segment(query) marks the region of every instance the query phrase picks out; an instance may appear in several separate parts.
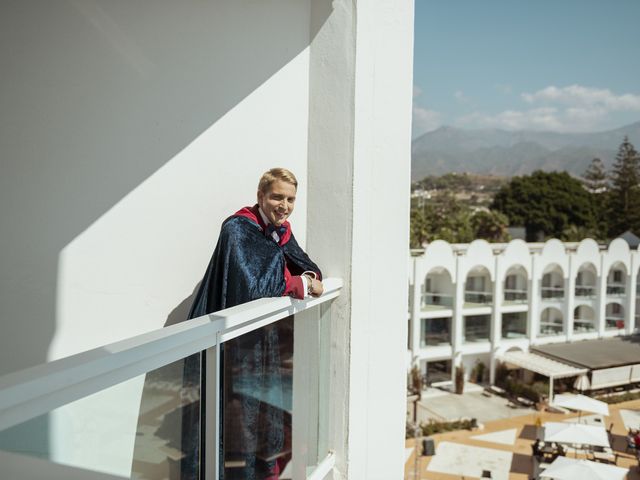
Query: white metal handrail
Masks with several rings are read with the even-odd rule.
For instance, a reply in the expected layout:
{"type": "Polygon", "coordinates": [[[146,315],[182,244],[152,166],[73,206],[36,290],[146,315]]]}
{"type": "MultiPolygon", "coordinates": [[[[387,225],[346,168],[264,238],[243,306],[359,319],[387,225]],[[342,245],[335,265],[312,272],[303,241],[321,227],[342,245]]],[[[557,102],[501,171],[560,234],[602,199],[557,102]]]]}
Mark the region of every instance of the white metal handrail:
{"type": "Polygon", "coordinates": [[[257,329],[291,315],[316,306],[337,297],[343,284],[342,280],[337,278],[323,279],[324,291],[322,297],[297,300],[286,297],[260,299],[213,313],[54,361],[29,368],[0,377],[0,431],[19,424],[79,399],[191,355],[215,346],[219,340],[223,342],[257,329]]]}

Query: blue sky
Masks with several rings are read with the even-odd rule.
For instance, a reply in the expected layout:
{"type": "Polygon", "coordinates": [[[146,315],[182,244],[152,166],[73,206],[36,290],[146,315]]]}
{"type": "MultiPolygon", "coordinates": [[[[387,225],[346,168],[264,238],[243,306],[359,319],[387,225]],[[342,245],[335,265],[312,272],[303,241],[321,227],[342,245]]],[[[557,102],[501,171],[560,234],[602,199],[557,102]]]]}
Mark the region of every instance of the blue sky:
{"type": "Polygon", "coordinates": [[[511,130],[529,129],[564,132],[581,132],[600,131],[618,127],[640,120],[640,0],[415,0],[414,88],[414,137],[445,124],[465,128],[501,128],[511,130]]]}

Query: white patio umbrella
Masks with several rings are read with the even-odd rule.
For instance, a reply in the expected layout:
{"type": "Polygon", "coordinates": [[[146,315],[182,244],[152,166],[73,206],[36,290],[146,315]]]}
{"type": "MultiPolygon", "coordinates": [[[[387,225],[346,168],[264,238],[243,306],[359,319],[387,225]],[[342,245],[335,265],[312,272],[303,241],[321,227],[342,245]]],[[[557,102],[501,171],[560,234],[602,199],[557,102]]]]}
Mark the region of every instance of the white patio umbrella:
{"type": "Polygon", "coordinates": [[[553,403],[554,406],[568,408],[582,412],[582,411],[609,416],[609,408],[607,403],[603,402],[581,394],[576,395],[572,394],[560,394],[555,396],[553,403]]]}
{"type": "Polygon", "coordinates": [[[579,444],[606,447],[610,447],[607,431],[604,427],[598,426],[586,425],[577,423],[555,422],[549,422],[544,424],[544,431],[543,440],[546,442],[553,442],[569,444],[579,444]]]}
{"type": "Polygon", "coordinates": [[[577,377],[573,385],[574,387],[575,388],[581,392],[585,390],[589,390],[591,385],[588,376],[584,374],[577,377]]]}
{"type": "Polygon", "coordinates": [[[540,474],[540,478],[546,479],[569,480],[573,480],[577,479],[584,480],[623,480],[628,473],[628,469],[581,459],[571,459],[563,456],[559,456],[540,474]]]}

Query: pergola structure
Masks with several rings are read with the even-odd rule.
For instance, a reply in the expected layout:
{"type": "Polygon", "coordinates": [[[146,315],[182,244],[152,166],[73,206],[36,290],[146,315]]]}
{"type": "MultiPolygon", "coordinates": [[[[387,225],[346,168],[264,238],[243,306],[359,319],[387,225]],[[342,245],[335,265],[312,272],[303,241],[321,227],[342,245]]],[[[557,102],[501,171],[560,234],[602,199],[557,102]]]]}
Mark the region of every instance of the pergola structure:
{"type": "Polygon", "coordinates": [[[505,363],[549,377],[549,403],[553,403],[553,385],[554,379],[559,378],[573,377],[586,374],[588,369],[575,367],[537,354],[519,351],[511,351],[504,354],[502,359],[505,363]]]}

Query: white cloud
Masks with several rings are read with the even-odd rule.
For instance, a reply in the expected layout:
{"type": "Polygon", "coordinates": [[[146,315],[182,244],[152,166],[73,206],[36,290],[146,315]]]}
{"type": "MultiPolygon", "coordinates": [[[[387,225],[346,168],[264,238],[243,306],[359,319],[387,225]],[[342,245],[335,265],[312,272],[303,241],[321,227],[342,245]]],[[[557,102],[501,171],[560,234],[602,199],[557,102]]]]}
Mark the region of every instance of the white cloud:
{"type": "Polygon", "coordinates": [[[511,130],[530,129],[563,132],[584,132],[598,130],[609,125],[612,117],[617,112],[628,111],[626,112],[640,111],[640,95],[628,94],[617,95],[607,89],[600,89],[575,85],[564,87],[549,86],[532,93],[522,93],[521,97],[531,108],[520,110],[506,110],[497,114],[486,114],[477,112],[458,118],[456,124],[469,127],[482,128],[490,127],[511,130]]]}
{"type": "Polygon", "coordinates": [[[640,111],[640,95],[628,94],[616,95],[608,89],[600,89],[575,85],[564,87],[549,86],[543,89],[533,93],[523,93],[522,97],[527,103],[544,102],[556,103],[573,106],[592,107],[596,107],[610,111],[619,111],[623,110],[632,111],[640,111]]]}
{"type": "Polygon", "coordinates": [[[498,128],[510,130],[520,130],[525,129],[558,131],[563,130],[563,125],[558,115],[557,109],[549,107],[544,107],[523,111],[511,110],[507,110],[495,115],[488,115],[475,112],[469,115],[464,116],[458,119],[457,123],[462,126],[467,126],[485,128],[498,128]]]}
{"type": "Polygon", "coordinates": [[[423,91],[419,86],[415,85],[413,87],[413,98],[414,100],[412,114],[412,138],[415,138],[429,131],[432,131],[441,126],[441,115],[439,112],[427,109],[417,105],[415,101],[416,98],[422,95],[423,91]]]}
{"type": "Polygon", "coordinates": [[[467,103],[469,100],[464,94],[461,90],[457,90],[454,94],[455,99],[462,103],[467,103]]]}
{"type": "Polygon", "coordinates": [[[413,108],[412,123],[412,138],[415,138],[427,132],[434,130],[443,124],[441,120],[442,116],[439,112],[420,107],[414,104],[413,108]]]}

